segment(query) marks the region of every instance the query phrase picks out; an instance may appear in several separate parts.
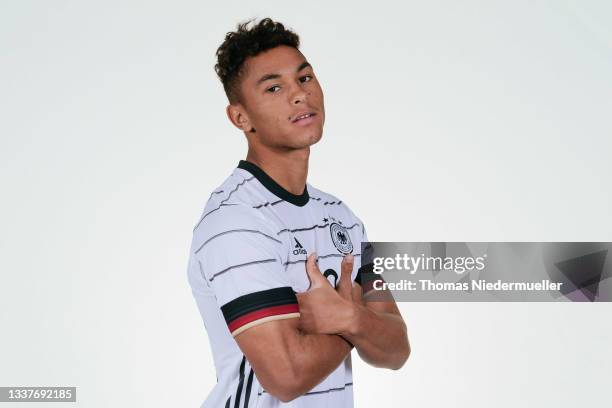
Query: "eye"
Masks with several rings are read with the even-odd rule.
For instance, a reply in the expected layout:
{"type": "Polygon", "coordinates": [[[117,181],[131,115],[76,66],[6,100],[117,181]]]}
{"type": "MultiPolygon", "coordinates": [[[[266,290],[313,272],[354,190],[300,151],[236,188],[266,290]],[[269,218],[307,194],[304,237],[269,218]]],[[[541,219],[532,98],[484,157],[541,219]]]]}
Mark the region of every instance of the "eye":
{"type": "Polygon", "coordinates": [[[277,91],[280,90],[280,86],[276,85],[273,86],[265,90],[268,92],[273,93],[279,92],[277,91]]]}
{"type": "Polygon", "coordinates": [[[300,82],[304,83],[305,82],[310,82],[308,81],[312,80],[312,76],[310,75],[307,75],[300,77],[300,82]]]}

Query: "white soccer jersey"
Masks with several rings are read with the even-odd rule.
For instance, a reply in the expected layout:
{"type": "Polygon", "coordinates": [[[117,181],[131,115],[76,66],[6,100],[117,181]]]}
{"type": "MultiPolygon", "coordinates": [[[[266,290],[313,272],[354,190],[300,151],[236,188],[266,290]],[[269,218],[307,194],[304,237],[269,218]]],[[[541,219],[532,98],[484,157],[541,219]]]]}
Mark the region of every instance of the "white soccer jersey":
{"type": "Polygon", "coordinates": [[[356,280],[361,261],[361,242],[366,241],[364,225],[346,205],[336,198],[307,184],[304,194],[296,195],[284,189],[258,167],[250,162],[240,161],[239,165],[220,187],[211,194],[201,218],[194,228],[188,271],[189,282],[209,337],[217,375],[217,383],[201,407],[208,408],[328,407],[343,408],[353,407],[353,386],[350,355],[324,380],[307,393],[287,403],[282,402],[266,392],[260,384],[249,363],[236,343],[234,336],[256,325],[272,320],[299,317],[299,309],[295,293],[306,292],[310,283],[304,266],[308,253],[317,252],[319,268],[334,287],[340,278],[340,263],[344,255],[352,253],[355,258],[351,279],[356,280]]]}

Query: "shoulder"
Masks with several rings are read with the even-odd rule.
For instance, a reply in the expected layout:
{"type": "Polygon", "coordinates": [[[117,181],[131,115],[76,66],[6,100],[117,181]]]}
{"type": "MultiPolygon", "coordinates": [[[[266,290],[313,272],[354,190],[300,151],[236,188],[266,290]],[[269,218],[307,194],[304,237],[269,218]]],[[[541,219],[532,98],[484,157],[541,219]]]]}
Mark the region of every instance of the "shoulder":
{"type": "Polygon", "coordinates": [[[310,198],[316,202],[322,205],[342,205],[342,200],[334,195],[319,189],[309,184],[307,186],[310,198]]]}
{"type": "Polygon", "coordinates": [[[223,183],[212,191],[209,196],[204,209],[204,214],[209,211],[234,203],[250,204],[253,200],[253,188],[252,183],[255,178],[247,172],[237,168],[225,179],[223,183]]]}
{"type": "Polygon", "coordinates": [[[263,213],[257,210],[262,201],[261,194],[254,182],[255,178],[247,172],[236,168],[229,177],[218,187],[214,189],[210,195],[198,220],[193,227],[194,242],[205,240],[216,234],[233,229],[258,229],[275,230],[274,225],[267,220],[263,213]]]}
{"type": "Polygon", "coordinates": [[[233,231],[237,232],[242,231],[258,231],[264,234],[277,236],[276,226],[263,216],[262,212],[257,210],[247,203],[226,203],[212,208],[204,212],[201,219],[195,226],[193,231],[194,241],[203,241],[208,239],[215,235],[226,233],[229,231],[233,231]]]}
{"type": "Polygon", "coordinates": [[[339,197],[333,194],[326,192],[308,184],[308,188],[309,194],[314,205],[328,207],[329,212],[334,212],[346,215],[350,219],[352,224],[356,223],[363,228],[363,224],[361,220],[351,209],[348,204],[339,197]]]}

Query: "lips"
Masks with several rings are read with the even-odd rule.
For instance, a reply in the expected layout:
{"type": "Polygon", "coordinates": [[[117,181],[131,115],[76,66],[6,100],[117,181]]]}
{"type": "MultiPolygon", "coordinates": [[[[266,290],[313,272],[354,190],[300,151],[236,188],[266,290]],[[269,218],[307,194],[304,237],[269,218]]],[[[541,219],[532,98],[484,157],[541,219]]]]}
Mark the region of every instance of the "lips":
{"type": "Polygon", "coordinates": [[[291,118],[291,122],[293,123],[297,123],[313,117],[317,114],[313,112],[309,112],[305,111],[306,112],[302,112],[298,113],[291,118]]]}

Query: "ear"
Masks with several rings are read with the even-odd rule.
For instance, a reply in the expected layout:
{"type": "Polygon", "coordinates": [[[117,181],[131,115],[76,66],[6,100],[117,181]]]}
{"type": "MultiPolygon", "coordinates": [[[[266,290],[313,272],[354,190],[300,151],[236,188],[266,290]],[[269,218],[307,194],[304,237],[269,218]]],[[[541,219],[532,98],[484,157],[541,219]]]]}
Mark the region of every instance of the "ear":
{"type": "Polygon", "coordinates": [[[250,121],[247,114],[243,107],[239,104],[234,105],[230,103],[226,108],[226,113],[231,123],[236,127],[244,132],[249,132],[252,128],[250,121]]]}

